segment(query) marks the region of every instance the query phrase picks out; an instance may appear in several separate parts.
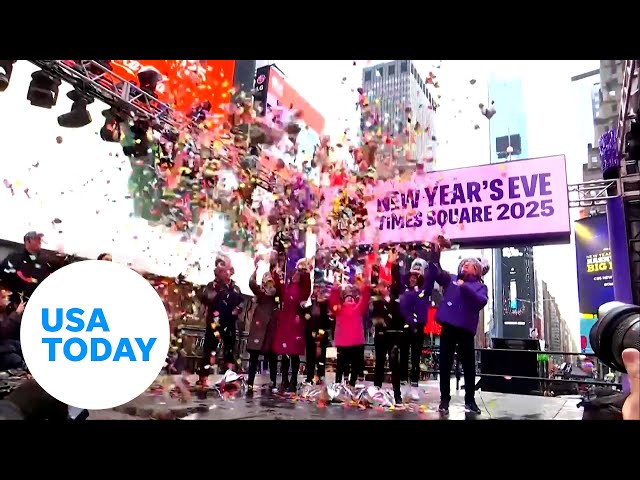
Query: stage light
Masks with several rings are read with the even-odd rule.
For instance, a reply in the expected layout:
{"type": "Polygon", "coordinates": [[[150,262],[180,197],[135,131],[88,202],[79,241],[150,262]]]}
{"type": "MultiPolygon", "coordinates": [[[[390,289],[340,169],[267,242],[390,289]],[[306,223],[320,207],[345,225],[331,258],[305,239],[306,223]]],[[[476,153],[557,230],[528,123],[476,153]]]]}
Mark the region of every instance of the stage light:
{"type": "Polygon", "coordinates": [[[119,142],[121,137],[121,131],[120,124],[123,120],[117,113],[113,107],[112,108],[102,111],[102,114],[105,118],[105,122],[103,126],[100,131],[100,135],[101,139],[107,142],[119,142]]]}
{"type": "Polygon", "coordinates": [[[74,89],[66,95],[72,102],[71,112],[63,114],[58,117],[58,123],[61,127],[68,128],[81,128],[91,123],[92,119],[90,114],[87,110],[87,105],[93,102],[92,98],[85,95],[76,89],[74,89]]]}
{"type": "Polygon", "coordinates": [[[8,87],[13,69],[13,65],[17,60],[0,60],[0,92],[4,92],[8,87]]]}
{"type": "Polygon", "coordinates": [[[143,67],[138,74],[138,78],[140,89],[146,93],[154,97],[156,96],[156,92],[157,84],[162,80],[162,76],[159,71],[152,67],[143,67]]]}
{"type": "Polygon", "coordinates": [[[61,85],[61,80],[53,77],[42,71],[38,71],[31,74],[32,80],[29,86],[27,97],[31,104],[37,107],[51,109],[57,102],[59,86],[61,85]]]}

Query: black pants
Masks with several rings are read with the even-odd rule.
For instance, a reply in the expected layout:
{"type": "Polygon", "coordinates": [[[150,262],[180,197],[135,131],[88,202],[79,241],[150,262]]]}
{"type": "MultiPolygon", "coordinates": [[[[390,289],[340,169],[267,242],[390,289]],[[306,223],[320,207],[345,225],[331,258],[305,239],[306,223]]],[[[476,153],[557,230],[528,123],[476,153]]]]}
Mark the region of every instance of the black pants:
{"type": "Polygon", "coordinates": [[[312,382],[316,373],[316,366],[317,368],[317,376],[322,380],[325,375],[326,350],[328,345],[328,337],[326,334],[320,337],[312,335],[309,331],[306,336],[306,350],[305,354],[306,366],[306,378],[307,382],[312,382]]]}
{"type": "MultiPolygon", "coordinates": [[[[258,351],[250,351],[249,367],[248,378],[248,385],[253,386],[258,368],[259,362],[259,357],[262,353],[258,351]]],[[[277,355],[273,354],[267,354],[263,356],[268,359],[269,367],[270,379],[273,387],[275,386],[277,379],[277,355]]]]}
{"type": "MultiPolygon", "coordinates": [[[[300,355],[282,355],[281,364],[282,386],[283,389],[288,389],[291,391],[295,391],[297,388],[297,384],[298,374],[300,366],[300,355]],[[289,371],[289,367],[291,367],[291,376],[289,381],[288,375],[289,371]]],[[[276,371],[275,369],[271,369],[269,370],[276,371]]]]}
{"type": "Polygon", "coordinates": [[[401,371],[401,381],[405,381],[410,380],[412,386],[418,386],[420,371],[420,361],[422,353],[424,341],[424,329],[420,324],[415,332],[409,328],[405,329],[403,336],[403,341],[401,347],[400,361],[401,371]],[[409,375],[409,353],[411,358],[411,370],[409,375]]]}
{"type": "Polygon", "coordinates": [[[215,330],[211,329],[207,329],[204,339],[200,374],[201,378],[210,375],[210,367],[215,364],[216,352],[218,348],[220,341],[223,343],[223,362],[227,365],[234,362],[234,351],[236,340],[236,333],[235,326],[230,326],[225,328],[219,327],[215,330]],[[220,335],[220,339],[216,338],[215,331],[218,331],[220,335]]]}
{"type": "Polygon", "coordinates": [[[385,362],[388,354],[389,362],[389,367],[391,371],[393,391],[396,397],[400,396],[401,373],[400,358],[403,332],[392,332],[381,330],[376,331],[374,343],[375,345],[375,358],[374,385],[381,388],[384,380],[385,362]]]}
{"type": "Polygon", "coordinates": [[[449,402],[451,398],[450,393],[451,371],[453,365],[456,348],[464,371],[465,393],[465,403],[474,400],[475,392],[475,354],[474,335],[466,330],[443,323],[440,339],[440,392],[442,401],[449,402]]]}
{"type": "Polygon", "coordinates": [[[348,368],[350,373],[349,383],[351,386],[355,386],[359,375],[364,374],[364,345],[357,345],[359,346],[341,347],[337,347],[336,383],[341,383],[346,369],[348,368]]]}

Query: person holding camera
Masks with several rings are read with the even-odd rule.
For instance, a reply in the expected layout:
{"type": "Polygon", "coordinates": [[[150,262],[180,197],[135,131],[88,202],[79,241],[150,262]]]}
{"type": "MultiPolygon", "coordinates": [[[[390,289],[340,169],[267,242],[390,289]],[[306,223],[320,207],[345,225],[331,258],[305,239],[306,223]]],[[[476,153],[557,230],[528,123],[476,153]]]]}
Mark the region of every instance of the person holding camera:
{"type": "Polygon", "coordinates": [[[65,420],[69,420],[69,410],[68,406],[48,394],[34,379],[31,378],[24,381],[14,390],[2,400],[0,400],[0,420],[51,420],[56,421],[65,420]]]}

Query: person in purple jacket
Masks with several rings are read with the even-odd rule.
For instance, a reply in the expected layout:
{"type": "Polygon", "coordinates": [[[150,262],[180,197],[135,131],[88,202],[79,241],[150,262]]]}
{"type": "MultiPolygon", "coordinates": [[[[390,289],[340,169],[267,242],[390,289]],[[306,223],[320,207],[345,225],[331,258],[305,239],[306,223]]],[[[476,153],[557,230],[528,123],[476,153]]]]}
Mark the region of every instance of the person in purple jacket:
{"type": "Polygon", "coordinates": [[[441,399],[439,411],[444,414],[448,414],[450,399],[450,376],[456,348],[461,361],[464,372],[465,390],[465,411],[480,414],[481,412],[475,401],[475,352],[474,339],[478,326],[480,313],[487,303],[488,299],[488,289],[481,279],[489,270],[489,266],[484,260],[473,258],[466,258],[459,265],[457,275],[451,274],[440,269],[435,279],[437,283],[443,287],[444,293],[436,313],[436,319],[442,326],[440,341],[440,387],[441,399]]]}
{"type": "Polygon", "coordinates": [[[428,309],[431,304],[431,295],[433,290],[435,279],[438,269],[434,267],[435,263],[428,264],[424,259],[416,258],[412,262],[404,292],[399,296],[399,307],[405,322],[405,331],[400,355],[401,375],[401,380],[406,381],[408,375],[411,385],[411,389],[409,395],[410,399],[416,401],[420,399],[418,385],[420,370],[420,360],[424,342],[424,329],[428,315],[428,309]],[[411,357],[411,370],[409,375],[409,353],[411,357]]]}

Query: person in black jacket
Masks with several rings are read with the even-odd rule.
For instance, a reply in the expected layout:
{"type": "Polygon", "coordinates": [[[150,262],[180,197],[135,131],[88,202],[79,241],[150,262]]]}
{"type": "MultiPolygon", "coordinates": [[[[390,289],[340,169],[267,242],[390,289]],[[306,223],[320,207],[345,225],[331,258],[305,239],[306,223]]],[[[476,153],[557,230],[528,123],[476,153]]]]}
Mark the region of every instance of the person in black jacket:
{"type": "Polygon", "coordinates": [[[328,304],[328,299],[326,295],[324,282],[319,282],[314,284],[313,291],[311,297],[311,305],[303,308],[302,317],[305,321],[305,327],[306,349],[305,355],[306,363],[306,383],[311,384],[315,383],[320,384],[324,383],[326,356],[326,352],[328,345],[328,336],[331,325],[330,324],[328,304]]]}
{"type": "Polygon", "coordinates": [[[215,357],[220,341],[222,341],[224,350],[224,361],[227,368],[231,368],[235,365],[234,356],[234,349],[236,338],[237,319],[241,311],[241,306],[244,300],[239,288],[231,278],[234,272],[230,259],[226,257],[220,257],[216,260],[215,273],[215,279],[207,285],[201,299],[206,308],[205,322],[206,326],[199,383],[204,386],[209,375],[211,366],[215,363],[215,357]]]}
{"type": "Polygon", "coordinates": [[[392,375],[392,385],[396,403],[402,404],[401,385],[401,365],[400,358],[404,335],[405,323],[399,307],[399,294],[401,290],[400,270],[397,263],[393,262],[391,273],[392,281],[380,280],[377,285],[376,295],[373,299],[372,317],[376,335],[374,339],[375,354],[374,386],[381,389],[384,379],[384,370],[387,354],[389,358],[389,365],[392,375]]]}
{"type": "Polygon", "coordinates": [[[29,298],[35,290],[49,275],[52,269],[50,265],[41,256],[41,247],[43,234],[32,231],[24,235],[24,250],[9,255],[4,259],[0,265],[0,277],[7,288],[12,292],[9,310],[14,310],[22,301],[27,302],[29,298]]]}

